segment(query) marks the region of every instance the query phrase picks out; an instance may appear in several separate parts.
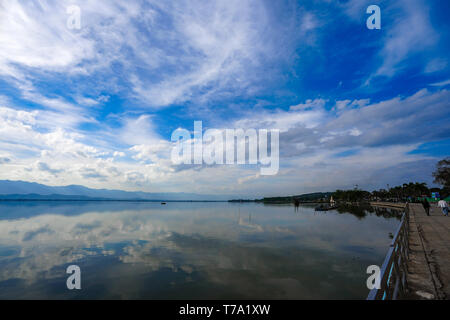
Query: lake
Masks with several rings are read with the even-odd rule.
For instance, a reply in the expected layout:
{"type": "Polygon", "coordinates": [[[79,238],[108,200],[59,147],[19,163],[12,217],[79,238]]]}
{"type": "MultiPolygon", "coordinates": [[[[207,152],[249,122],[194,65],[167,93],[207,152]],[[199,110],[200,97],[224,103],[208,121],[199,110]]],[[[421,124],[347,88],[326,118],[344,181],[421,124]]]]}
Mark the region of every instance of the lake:
{"type": "Polygon", "coordinates": [[[366,270],[369,265],[381,265],[391,241],[390,236],[399,224],[399,212],[383,209],[348,207],[339,211],[315,212],[313,206],[302,206],[297,210],[291,205],[266,205],[258,203],[182,203],[170,202],[164,206],[159,203],[139,202],[0,202],[0,299],[365,299],[369,291],[366,286],[366,270]],[[68,290],[66,286],[67,275],[66,270],[69,265],[78,265],[81,270],[81,290],[68,290]]]}

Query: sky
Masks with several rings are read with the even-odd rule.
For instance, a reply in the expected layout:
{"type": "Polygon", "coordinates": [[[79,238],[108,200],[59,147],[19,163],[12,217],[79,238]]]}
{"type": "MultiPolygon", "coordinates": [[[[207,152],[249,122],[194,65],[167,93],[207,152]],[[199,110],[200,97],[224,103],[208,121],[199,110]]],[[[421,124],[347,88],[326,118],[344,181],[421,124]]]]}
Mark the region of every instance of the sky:
{"type": "Polygon", "coordinates": [[[432,186],[432,173],[438,161],[450,153],[450,26],[448,1],[402,0],[391,1],[337,0],[300,1],[238,0],[216,1],[184,0],[170,1],[138,0],[120,1],[60,0],[20,1],[0,0],[0,180],[22,180],[56,186],[78,184],[88,187],[153,192],[184,192],[204,194],[226,194],[244,197],[275,196],[358,187],[371,190],[413,181],[423,181],[432,186]],[[178,165],[171,160],[172,131],[182,128],[193,131],[194,121],[203,121],[203,128],[280,129],[280,167],[277,175],[263,176],[256,165],[178,165]],[[381,30],[369,30],[366,25],[368,5],[381,7],[381,30]],[[72,5],[80,8],[80,28],[69,28],[67,21],[73,17],[72,5]]]}

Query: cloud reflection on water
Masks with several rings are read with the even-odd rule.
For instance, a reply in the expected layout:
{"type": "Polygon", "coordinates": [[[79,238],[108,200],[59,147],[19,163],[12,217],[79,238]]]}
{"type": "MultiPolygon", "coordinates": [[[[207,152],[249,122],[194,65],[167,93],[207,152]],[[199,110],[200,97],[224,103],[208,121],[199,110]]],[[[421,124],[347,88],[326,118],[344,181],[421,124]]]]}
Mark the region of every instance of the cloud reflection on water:
{"type": "Polygon", "coordinates": [[[62,285],[58,287],[56,283],[65,283],[65,267],[69,264],[79,264],[83,271],[84,288],[75,298],[164,298],[211,298],[333,298],[337,292],[354,298],[364,294],[365,267],[370,263],[381,263],[389,242],[388,233],[395,230],[396,220],[370,215],[363,219],[347,214],[331,213],[317,214],[310,208],[303,208],[296,214],[290,206],[273,207],[256,204],[237,205],[224,203],[210,204],[188,204],[172,203],[165,208],[152,204],[135,206],[131,203],[114,211],[110,204],[99,203],[96,210],[60,215],[40,210],[38,205],[28,217],[0,220],[0,288],[13,284],[8,293],[0,291],[1,298],[19,297],[74,298],[62,285]],[[55,283],[55,287],[45,287],[47,283],[55,283]],[[103,205],[109,206],[105,211],[103,205]]]}

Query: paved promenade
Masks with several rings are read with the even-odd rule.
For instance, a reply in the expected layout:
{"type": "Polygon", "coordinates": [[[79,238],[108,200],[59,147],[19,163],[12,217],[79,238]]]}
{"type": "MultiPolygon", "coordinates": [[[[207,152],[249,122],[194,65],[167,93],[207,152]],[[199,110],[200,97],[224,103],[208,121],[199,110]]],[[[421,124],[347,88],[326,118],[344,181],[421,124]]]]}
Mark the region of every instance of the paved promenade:
{"type": "Polygon", "coordinates": [[[439,208],[432,204],[429,217],[421,204],[409,204],[410,220],[410,233],[409,238],[410,246],[410,258],[408,262],[408,273],[407,277],[409,290],[411,295],[409,299],[450,299],[450,217],[445,217],[439,208]]]}

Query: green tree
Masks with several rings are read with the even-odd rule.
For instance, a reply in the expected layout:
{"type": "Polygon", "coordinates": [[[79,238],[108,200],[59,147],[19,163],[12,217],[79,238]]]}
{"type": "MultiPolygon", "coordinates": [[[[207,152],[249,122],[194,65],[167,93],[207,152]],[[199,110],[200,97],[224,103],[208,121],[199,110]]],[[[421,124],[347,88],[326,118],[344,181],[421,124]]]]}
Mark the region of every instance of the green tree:
{"type": "Polygon", "coordinates": [[[436,171],[433,172],[434,182],[442,186],[443,186],[443,190],[446,195],[448,195],[450,191],[450,157],[448,157],[438,162],[436,167],[436,171]]]}

